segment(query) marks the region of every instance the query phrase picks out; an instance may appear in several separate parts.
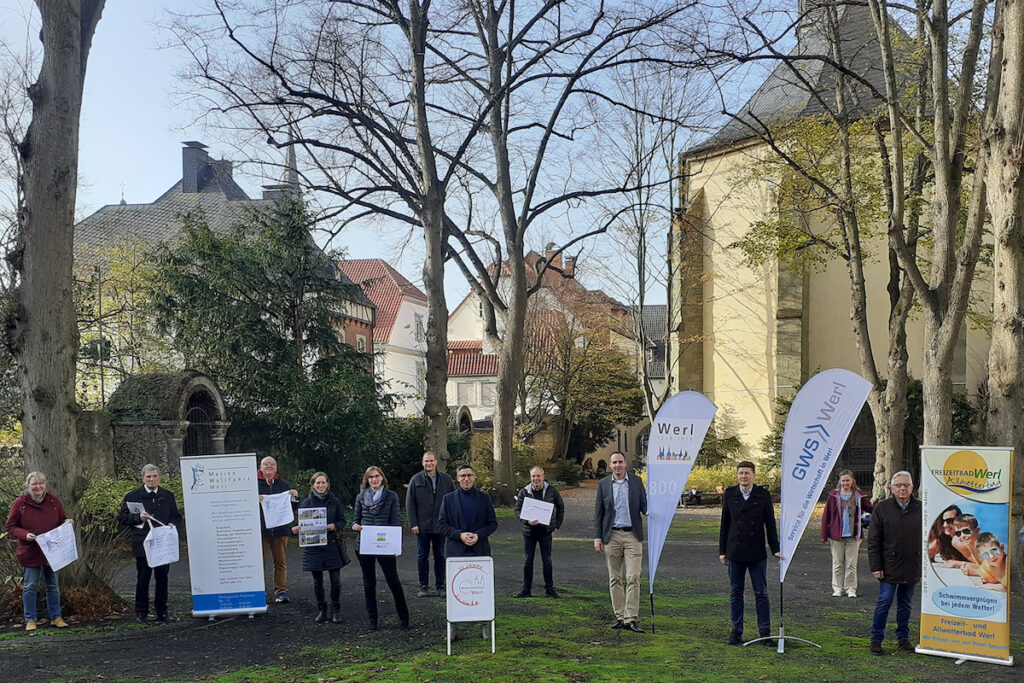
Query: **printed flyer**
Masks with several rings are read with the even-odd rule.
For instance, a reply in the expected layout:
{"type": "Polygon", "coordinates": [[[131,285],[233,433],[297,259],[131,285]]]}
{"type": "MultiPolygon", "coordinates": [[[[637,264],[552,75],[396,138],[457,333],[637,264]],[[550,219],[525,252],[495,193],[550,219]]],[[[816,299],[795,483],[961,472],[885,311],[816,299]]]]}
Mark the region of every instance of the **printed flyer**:
{"type": "Polygon", "coordinates": [[[1011,665],[1009,623],[1010,527],[1013,456],[1012,448],[938,447],[923,446],[922,451],[921,498],[923,506],[923,541],[921,624],[920,653],[1011,665]]]}

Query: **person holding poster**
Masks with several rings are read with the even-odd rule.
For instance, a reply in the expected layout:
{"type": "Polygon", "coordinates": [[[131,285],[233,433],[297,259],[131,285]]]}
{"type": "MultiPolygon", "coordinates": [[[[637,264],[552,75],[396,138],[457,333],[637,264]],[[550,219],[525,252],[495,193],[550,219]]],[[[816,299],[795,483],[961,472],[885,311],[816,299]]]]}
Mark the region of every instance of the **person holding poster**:
{"type": "Polygon", "coordinates": [[[437,525],[441,502],[445,495],[455,491],[455,483],[448,474],[437,469],[437,459],[433,452],[427,451],[422,458],[423,470],[413,476],[409,483],[406,498],[406,509],[410,530],[417,540],[417,566],[420,589],[416,597],[426,597],[430,595],[429,572],[429,560],[432,551],[434,562],[434,576],[437,596],[445,596],[445,571],[444,540],[437,525]]]}
{"type": "MultiPolygon", "coordinates": [[[[323,575],[326,570],[330,583],[330,606],[329,617],[332,623],[338,624],[342,623],[340,612],[340,570],[345,564],[341,547],[340,534],[345,525],[344,507],[340,499],[329,490],[330,485],[328,476],[323,472],[315,472],[310,481],[311,490],[309,495],[299,506],[299,510],[314,508],[322,508],[326,510],[326,523],[327,541],[325,545],[303,547],[302,570],[312,573],[314,589],[318,610],[315,623],[325,623],[328,618],[328,606],[325,594],[323,575]]],[[[292,527],[292,533],[298,533],[301,528],[297,525],[292,527]]]]}
{"type": "Polygon", "coordinates": [[[553,584],[553,568],[551,556],[552,536],[561,525],[564,514],[564,504],[561,496],[555,487],[545,480],[543,467],[537,465],[530,470],[530,483],[520,490],[516,498],[515,513],[520,520],[524,544],[525,557],[523,571],[523,587],[516,597],[521,598],[530,597],[532,593],[533,569],[536,547],[540,546],[543,573],[545,584],[545,594],[552,598],[560,598],[553,584]],[[524,502],[529,499],[552,505],[553,509],[544,523],[523,514],[524,502]]]}
{"type": "MultiPolygon", "coordinates": [[[[353,529],[360,532],[364,526],[401,526],[401,521],[397,494],[387,488],[387,478],[378,466],[370,466],[365,470],[361,492],[356,496],[353,529]]],[[[398,575],[396,555],[365,555],[359,554],[359,560],[362,572],[365,603],[370,631],[378,629],[378,614],[376,594],[376,565],[379,564],[395,602],[395,608],[400,620],[400,629],[409,629],[409,613],[403,589],[398,575]]]]}
{"type": "Polygon", "coordinates": [[[439,517],[439,529],[446,539],[445,558],[469,556],[490,556],[490,550],[488,537],[497,530],[497,518],[492,504],[488,496],[475,488],[475,474],[471,465],[463,464],[457,468],[458,489],[446,495],[442,501],[439,517]]]}
{"type": "MultiPolygon", "coordinates": [[[[754,485],[756,471],[754,462],[742,461],[737,466],[738,484],[727,488],[723,496],[719,544],[720,562],[728,567],[731,590],[730,600],[732,631],[727,642],[731,645],[740,645],[743,641],[744,609],[744,582],[748,572],[754,593],[759,636],[763,638],[770,636],[770,606],[767,589],[767,554],[764,547],[766,541],[774,555],[781,558],[774,508],[768,488],[754,485]]],[[[771,639],[759,641],[766,646],[775,646],[771,639]]]]}
{"type": "Polygon", "coordinates": [[[599,482],[595,506],[595,551],[605,554],[606,565],[609,577],[609,590],[616,621],[612,629],[623,629],[638,633],[644,632],[637,623],[639,608],[640,581],[643,553],[643,514],[647,514],[647,493],[640,477],[626,475],[625,456],[620,452],[614,452],[610,458],[611,474],[599,482]],[[623,568],[625,572],[625,583],[623,583],[623,568]]]}
{"type": "Polygon", "coordinates": [[[855,598],[858,585],[857,565],[858,553],[862,537],[861,514],[874,510],[869,497],[860,491],[850,470],[844,470],[839,474],[839,487],[830,492],[826,501],[821,524],[821,535],[823,543],[830,543],[832,562],[832,579],[833,597],[841,597],[844,593],[851,598],[855,598]]]}
{"type": "Polygon", "coordinates": [[[891,485],[893,496],[878,503],[873,513],[868,545],[869,562],[872,573],[879,581],[879,592],[871,630],[870,651],[878,656],[884,654],[882,643],[889,612],[894,598],[898,601],[896,611],[898,650],[913,652],[915,648],[909,641],[909,623],[915,586],[920,581],[922,565],[922,504],[913,497],[913,479],[908,471],[899,471],[892,476],[891,485]]]}
{"type": "Polygon", "coordinates": [[[7,533],[17,539],[17,560],[24,569],[23,594],[23,607],[26,633],[37,629],[37,592],[41,582],[45,587],[48,616],[52,625],[58,628],[69,627],[61,615],[60,592],[57,573],[52,570],[36,540],[37,536],[55,529],[68,520],[61,502],[57,497],[46,491],[47,478],[43,473],[35,471],[28,474],[25,483],[26,490],[12,504],[6,526],[7,533]]]}
{"type": "MultiPolygon", "coordinates": [[[[279,604],[288,602],[287,589],[287,543],[290,532],[291,523],[268,528],[264,519],[262,506],[260,510],[264,566],[269,555],[273,559],[273,583],[274,601],[279,604]]],[[[298,493],[289,483],[278,476],[278,466],[275,459],[268,456],[261,461],[257,476],[258,492],[261,503],[264,496],[289,492],[293,500],[297,499],[298,493]]]]}
{"type": "Polygon", "coordinates": [[[151,568],[146,557],[144,542],[154,522],[171,526],[179,525],[183,522],[172,492],[159,487],[161,477],[159,468],[152,464],[147,464],[142,469],[142,486],[125,495],[118,516],[118,521],[131,529],[132,553],[136,560],[137,577],[135,603],[136,620],[141,623],[147,621],[149,610],[149,586],[151,578],[155,575],[155,589],[154,604],[157,621],[165,622],[172,619],[168,609],[168,588],[169,564],[151,568]]]}

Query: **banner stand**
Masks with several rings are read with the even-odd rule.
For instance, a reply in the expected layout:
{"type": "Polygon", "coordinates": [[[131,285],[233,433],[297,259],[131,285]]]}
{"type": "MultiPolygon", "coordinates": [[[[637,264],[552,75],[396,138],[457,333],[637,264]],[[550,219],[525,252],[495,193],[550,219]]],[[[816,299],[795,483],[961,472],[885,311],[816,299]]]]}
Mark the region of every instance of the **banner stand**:
{"type": "Polygon", "coordinates": [[[940,651],[916,647],[915,653],[946,657],[955,659],[955,664],[959,665],[969,661],[1006,666],[1013,666],[1014,661],[1011,655],[1008,660],[996,660],[989,658],[940,651]]]}
{"type": "MultiPolygon", "coordinates": [[[[491,653],[495,655],[495,621],[492,620],[484,624],[482,631],[482,638],[486,640],[487,638],[487,633],[488,623],[490,628],[491,653]]],[[[452,653],[451,649],[452,639],[452,621],[446,621],[447,627],[446,650],[449,657],[452,653]]]]}
{"type": "Polygon", "coordinates": [[[780,582],[780,621],[779,634],[776,636],[771,635],[757,638],[743,643],[744,647],[760,641],[778,639],[778,647],[777,652],[780,654],[784,653],[784,641],[787,639],[802,642],[813,646],[822,649],[820,645],[811,641],[798,637],[785,635],[784,624],[783,593],[784,582],[780,582]]]}

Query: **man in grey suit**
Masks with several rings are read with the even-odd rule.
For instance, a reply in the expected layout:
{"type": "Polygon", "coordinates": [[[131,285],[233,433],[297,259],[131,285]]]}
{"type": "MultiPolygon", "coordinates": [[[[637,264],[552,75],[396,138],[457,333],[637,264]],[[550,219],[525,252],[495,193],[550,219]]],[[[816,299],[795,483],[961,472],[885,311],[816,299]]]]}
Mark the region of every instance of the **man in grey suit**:
{"type": "Polygon", "coordinates": [[[643,481],[637,477],[627,475],[624,455],[620,452],[614,452],[609,460],[612,474],[599,481],[595,510],[595,532],[594,545],[596,552],[604,552],[609,576],[609,591],[616,620],[612,629],[624,629],[638,633],[644,632],[637,623],[639,609],[640,581],[643,553],[643,523],[641,514],[647,514],[647,499],[643,481]]]}

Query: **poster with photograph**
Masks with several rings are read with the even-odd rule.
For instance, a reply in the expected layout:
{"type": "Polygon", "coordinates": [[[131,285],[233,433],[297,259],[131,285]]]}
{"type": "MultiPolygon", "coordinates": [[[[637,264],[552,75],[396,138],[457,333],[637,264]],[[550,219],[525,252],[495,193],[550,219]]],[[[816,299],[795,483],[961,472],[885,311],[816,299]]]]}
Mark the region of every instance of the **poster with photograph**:
{"type": "Polygon", "coordinates": [[[1012,486],[1013,450],[1008,448],[922,447],[921,500],[923,504],[921,614],[921,634],[919,652],[1009,665],[1013,662],[1009,652],[1010,503],[1012,486]]]}
{"type": "Polygon", "coordinates": [[[325,507],[303,508],[298,509],[299,547],[325,546],[327,542],[327,511],[325,507]]]}

